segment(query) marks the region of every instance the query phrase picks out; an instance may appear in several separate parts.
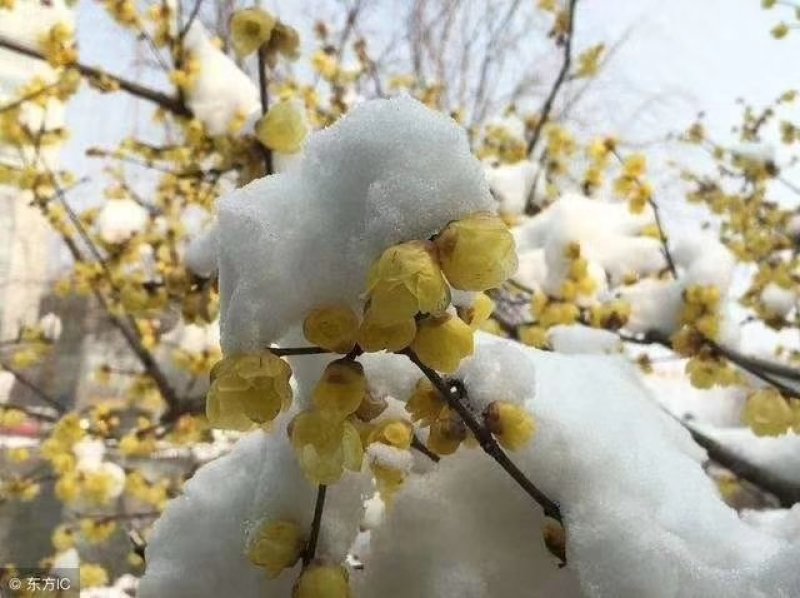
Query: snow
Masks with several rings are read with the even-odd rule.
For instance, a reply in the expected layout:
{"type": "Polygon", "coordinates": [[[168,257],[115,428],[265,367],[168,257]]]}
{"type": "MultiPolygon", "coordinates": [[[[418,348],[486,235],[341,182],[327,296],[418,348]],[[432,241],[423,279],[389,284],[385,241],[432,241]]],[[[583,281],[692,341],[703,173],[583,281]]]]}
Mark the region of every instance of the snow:
{"type": "Polygon", "coordinates": [[[536,176],[536,165],[527,159],[513,164],[489,165],[485,166],[485,176],[494,195],[499,204],[499,212],[504,215],[517,216],[523,213],[533,184],[536,176]]]}
{"type": "Polygon", "coordinates": [[[187,92],[187,103],[194,116],[202,122],[211,135],[221,135],[227,133],[235,119],[240,117],[243,121],[260,109],[259,92],[252,80],[226,55],[213,44],[205,28],[195,20],[184,39],[185,48],[191,53],[191,57],[200,63],[200,70],[197,81],[187,92]]]}
{"type": "MultiPolygon", "coordinates": [[[[545,354],[508,340],[478,333],[475,352],[456,372],[468,394],[469,408],[476,414],[496,400],[522,405],[535,416],[538,431],[531,444],[510,456],[522,471],[560,505],[566,526],[568,567],[559,570],[542,544],[543,519],[540,508],[481,450],[464,447],[435,466],[419,467],[380,447],[368,451],[367,460],[396,463],[410,471],[407,483],[383,517],[365,513],[365,499],[374,493],[368,473],[349,474],[329,491],[317,554],[336,563],[343,561],[354,542],[365,568],[351,577],[361,598],[430,597],[604,596],[645,598],[667,596],[790,596],[800,587],[800,545],[729,509],[701,465],[705,456],[684,427],[662,409],[642,383],[638,370],[621,356],[545,354]],[[366,516],[370,530],[368,538],[358,532],[366,516]]],[[[471,155],[464,132],[449,119],[408,98],[365,102],[339,123],[312,136],[299,163],[289,171],[256,181],[219,201],[217,251],[220,278],[222,346],[228,353],[301,342],[300,322],[313,307],[335,301],[360,309],[367,268],[386,247],[403,240],[427,238],[452,220],[494,206],[480,163],[471,155]]],[[[288,596],[299,566],[271,582],[244,557],[249,539],[264,521],[288,518],[308,529],[316,494],[299,469],[284,428],[292,412],[278,420],[270,434],[258,430],[238,442],[229,454],[201,468],[157,523],[147,549],[148,569],[139,589],[141,597],[165,597],[288,596]]],[[[541,282],[546,288],[565,275],[561,259],[568,244],[578,241],[591,269],[616,284],[628,274],[655,274],[665,266],[660,243],[641,234],[653,221],[653,214],[632,215],[625,205],[569,195],[521,226],[516,234],[523,252],[541,251],[546,272],[541,282]]],[[[717,284],[725,294],[730,281],[729,254],[721,246],[696,237],[675,244],[680,279],[664,287],[679,295],[688,284],[717,284]]],[[[361,356],[372,394],[390,401],[389,412],[396,414],[421,376],[405,356],[373,354],[361,356]]],[[[291,357],[297,392],[293,410],[303,408],[328,356],[291,357]]],[[[573,326],[554,329],[554,342],[571,351],[615,349],[609,338],[573,326]]]]}
{"type": "Polygon", "coordinates": [[[548,329],[548,339],[553,350],[565,354],[609,354],[622,352],[622,344],[618,335],[610,331],[579,325],[559,325],[548,329]]]}
{"type": "Polygon", "coordinates": [[[57,341],[60,337],[63,329],[62,322],[59,316],[51,312],[49,312],[40,318],[38,325],[41,329],[43,335],[46,340],[53,342],[57,341]]]}
{"type": "MultiPolygon", "coordinates": [[[[263,571],[251,564],[245,554],[249,535],[266,519],[289,519],[308,529],[313,514],[315,490],[301,473],[285,432],[269,434],[257,430],[239,441],[230,453],[201,468],[187,484],[183,495],[171,502],[162,518],[156,524],[146,552],[148,567],[139,587],[139,597],[202,598],[288,596],[299,569],[284,572],[274,580],[268,580],[263,571]]],[[[328,491],[318,554],[335,559],[343,559],[356,534],[363,511],[363,496],[366,486],[363,476],[352,475],[328,491]]]]}
{"type": "Polygon", "coordinates": [[[768,436],[760,437],[755,435],[749,428],[743,427],[722,428],[703,423],[692,423],[693,427],[705,435],[721,444],[745,461],[788,481],[800,484],[800,436],[792,432],[780,436],[772,437],[768,436]]]}
{"type": "Polygon", "coordinates": [[[645,275],[657,273],[666,266],[660,243],[655,239],[641,235],[642,230],[654,223],[652,210],[638,215],[630,213],[625,203],[613,203],[576,194],[566,194],[540,213],[527,220],[514,230],[520,256],[520,268],[516,278],[520,283],[541,288],[550,295],[558,296],[569,269],[569,263],[564,253],[571,243],[580,243],[581,255],[589,262],[589,273],[596,283],[597,289],[593,297],[583,299],[580,304],[590,304],[605,291],[607,277],[616,286],[629,274],[645,275]]]}
{"type": "Polygon", "coordinates": [[[248,350],[274,343],[291,325],[299,323],[311,309],[325,303],[343,303],[359,308],[368,268],[386,247],[404,240],[426,238],[443,228],[448,222],[478,211],[491,211],[494,205],[478,161],[471,155],[465,132],[451,118],[430,110],[409,97],[364,102],[336,124],[311,136],[300,164],[289,171],[252,182],[218,202],[219,258],[223,349],[227,352],[248,350]]]}
{"type": "Polygon", "coordinates": [[[185,261],[186,266],[195,274],[202,277],[212,277],[217,270],[218,230],[215,225],[210,227],[191,240],[186,250],[185,261]]]}
{"type": "MultiPolygon", "coordinates": [[[[402,596],[453,596],[496,597],[535,596],[613,596],[618,597],[791,595],[800,582],[796,564],[800,546],[743,518],[723,503],[714,484],[701,468],[703,453],[681,426],[660,409],[639,382],[636,370],[621,358],[591,355],[569,356],[536,351],[507,340],[480,334],[477,353],[458,371],[476,411],[495,399],[525,404],[537,418],[538,432],[529,448],[512,454],[513,461],[547,494],[560,503],[567,530],[567,569],[559,570],[541,543],[542,514],[539,508],[480,450],[463,448],[426,474],[412,476],[381,523],[374,520],[367,550],[360,551],[366,567],[353,578],[357,595],[366,598],[402,596]]],[[[149,567],[141,585],[141,596],[285,596],[295,572],[286,573],[271,583],[241,555],[247,532],[262,517],[292,517],[306,525],[313,510],[313,490],[302,478],[283,434],[255,432],[240,442],[228,456],[202,468],[160,519],[148,548],[149,567]]],[[[364,486],[354,474],[330,490],[333,501],[322,520],[336,532],[322,531],[323,546],[328,535],[340,540],[337,557],[346,538],[355,539],[363,510],[364,486]]],[[[369,377],[380,380],[384,363],[390,380],[398,378],[399,361],[377,355],[369,357],[369,377]]]]}
{"type": "Polygon", "coordinates": [[[120,244],[125,242],[135,235],[142,232],[145,228],[149,219],[149,214],[145,208],[131,199],[124,198],[120,199],[109,199],[103,205],[97,217],[96,226],[100,236],[108,244],[120,244]]]}
{"type": "Polygon", "coordinates": [[[761,293],[761,301],[769,314],[775,316],[784,317],[792,310],[796,303],[797,299],[796,292],[792,289],[786,289],[774,283],[770,282],[764,288],[761,293]]]}

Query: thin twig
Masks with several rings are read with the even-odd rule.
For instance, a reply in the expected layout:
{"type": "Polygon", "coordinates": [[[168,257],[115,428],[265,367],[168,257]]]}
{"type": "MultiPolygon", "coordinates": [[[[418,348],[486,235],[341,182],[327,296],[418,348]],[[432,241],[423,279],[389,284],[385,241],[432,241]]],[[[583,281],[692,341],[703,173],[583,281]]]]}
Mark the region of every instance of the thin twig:
{"type": "MultiPolygon", "coordinates": [[[[123,90],[137,97],[147,100],[172,113],[179,116],[191,116],[191,111],[179,99],[162,92],[144,86],[137,83],[109,73],[100,69],[79,63],[73,66],[83,75],[87,77],[106,78],[115,82],[123,90]]],[[[0,47],[26,56],[44,61],[46,59],[42,53],[21,44],[4,36],[0,35],[0,47]]]]}
{"type": "Polygon", "coordinates": [[[36,397],[56,410],[60,414],[66,413],[66,407],[60,403],[43,390],[29,378],[8,364],[4,361],[0,360],[0,369],[7,371],[14,376],[18,383],[32,391],[36,397]]]}
{"type": "Polygon", "coordinates": [[[317,493],[313,518],[308,542],[303,557],[303,564],[308,565],[314,559],[319,536],[327,489],[326,485],[319,484],[317,489],[317,493]]]}
{"type": "MultiPolygon", "coordinates": [[[[269,109],[269,98],[267,72],[266,47],[262,46],[257,53],[258,61],[258,70],[260,99],[262,115],[266,115],[269,109]]],[[[261,145],[265,165],[266,175],[273,174],[273,155],[271,149],[261,145]]]]}
{"type": "Polygon", "coordinates": [[[544,494],[511,460],[502,449],[488,430],[478,422],[462,400],[466,398],[466,393],[463,388],[448,385],[435,371],[424,364],[413,351],[407,349],[402,352],[416,365],[440,393],[450,408],[457,412],[485,452],[499,464],[525,492],[535,500],[543,509],[545,515],[561,522],[562,518],[559,505],[544,494]]]}
{"type": "Polygon", "coordinates": [[[284,356],[311,355],[332,353],[328,350],[320,347],[293,347],[291,348],[269,348],[268,351],[279,357],[284,356]]]}
{"type": "Polygon", "coordinates": [[[441,457],[432,451],[423,443],[419,439],[416,435],[413,435],[411,443],[411,447],[424,455],[434,462],[439,462],[441,457]]]}
{"type": "Polygon", "coordinates": [[[800,501],[800,486],[790,481],[773,474],[753,464],[739,456],[719,442],[705,435],[692,427],[689,423],[679,420],[689,432],[696,443],[705,449],[710,460],[715,462],[729,470],[738,477],[775,496],[782,508],[789,508],[800,501]]]}
{"type": "Polygon", "coordinates": [[[543,129],[548,120],[556,98],[562,86],[565,82],[572,62],[572,45],[575,23],[577,0],[569,0],[568,13],[568,27],[564,43],[563,60],[561,68],[540,111],[540,115],[527,146],[527,152],[528,156],[532,156],[538,143],[543,129]]]}

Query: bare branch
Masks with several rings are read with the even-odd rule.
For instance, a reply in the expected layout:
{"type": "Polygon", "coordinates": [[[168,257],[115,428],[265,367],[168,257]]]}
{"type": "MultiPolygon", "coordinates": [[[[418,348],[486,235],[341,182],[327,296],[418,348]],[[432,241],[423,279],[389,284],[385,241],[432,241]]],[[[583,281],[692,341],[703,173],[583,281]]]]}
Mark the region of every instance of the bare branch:
{"type": "MultiPolygon", "coordinates": [[[[134,82],[112,74],[97,68],[78,63],[74,67],[83,75],[87,77],[111,79],[123,90],[134,96],[147,100],[172,113],[179,116],[191,116],[191,112],[180,99],[149,88],[134,82]]],[[[27,47],[0,34],[0,47],[39,60],[46,60],[41,52],[27,47]]]]}

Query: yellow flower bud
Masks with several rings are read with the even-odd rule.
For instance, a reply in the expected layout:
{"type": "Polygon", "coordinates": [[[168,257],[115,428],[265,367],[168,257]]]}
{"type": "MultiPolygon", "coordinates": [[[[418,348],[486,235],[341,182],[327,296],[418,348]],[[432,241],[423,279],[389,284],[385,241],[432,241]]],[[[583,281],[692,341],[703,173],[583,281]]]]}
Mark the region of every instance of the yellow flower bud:
{"type": "Polygon", "coordinates": [[[438,314],[444,311],[450,302],[449,288],[436,261],[434,247],[430,242],[412,241],[388,248],[373,266],[368,277],[367,289],[370,296],[370,316],[375,324],[385,325],[402,323],[420,313],[438,314]]]}
{"type": "Polygon", "coordinates": [[[367,444],[378,442],[400,449],[405,450],[409,449],[414,435],[413,428],[409,422],[395,419],[383,422],[374,428],[370,433],[367,440],[367,444]]]}
{"type": "Polygon", "coordinates": [[[337,419],[344,419],[356,411],[367,394],[366,380],[363,368],[359,363],[346,359],[341,359],[329,363],[313,392],[313,400],[316,407],[337,419]]]}
{"type": "Polygon", "coordinates": [[[248,559],[255,565],[265,568],[269,578],[273,578],[279,575],[283,569],[292,567],[300,557],[305,547],[305,541],[303,532],[297,524],[291,521],[280,520],[265,523],[258,531],[247,552],[248,559]]]}
{"type": "Polygon", "coordinates": [[[510,450],[516,450],[526,445],[532,437],[536,428],[533,416],[526,410],[522,406],[502,401],[495,401],[488,405],[483,414],[486,428],[495,435],[502,446],[510,450]]]}
{"type": "Polygon", "coordinates": [[[352,594],[349,585],[349,574],[343,566],[324,565],[318,564],[309,566],[302,572],[293,589],[292,598],[351,598],[352,594]]]}
{"type": "Polygon", "coordinates": [[[231,41],[237,56],[244,57],[258,50],[261,46],[269,41],[275,24],[275,18],[260,8],[249,8],[235,12],[230,21],[231,41]]]}
{"type": "Polygon", "coordinates": [[[455,372],[462,359],[472,354],[474,349],[473,330],[461,320],[448,314],[428,317],[418,322],[417,333],[411,345],[412,349],[423,363],[432,369],[449,374],[455,372]]]}
{"type": "Polygon", "coordinates": [[[437,454],[442,456],[452,454],[458,449],[460,445],[467,437],[467,428],[460,416],[449,408],[444,408],[440,413],[436,420],[430,425],[430,432],[427,443],[428,448],[437,454]]]}
{"type": "Polygon", "coordinates": [[[484,293],[480,293],[476,297],[473,303],[470,307],[459,310],[459,316],[474,330],[479,330],[489,319],[494,311],[495,305],[494,301],[484,293]]]}
{"type": "Polygon", "coordinates": [[[305,411],[297,415],[291,424],[291,440],[300,465],[306,476],[312,483],[330,485],[339,480],[344,470],[359,471],[363,460],[363,449],[360,436],[356,428],[348,422],[330,418],[324,413],[316,411],[305,411]]]}
{"type": "Polygon", "coordinates": [[[369,308],[358,331],[357,340],[359,346],[366,352],[375,352],[385,350],[391,352],[399,351],[408,346],[413,340],[416,330],[416,324],[412,316],[396,323],[384,325],[377,323],[372,315],[373,310],[369,308]]]}
{"type": "Polygon", "coordinates": [[[418,382],[412,395],[406,404],[405,409],[411,416],[412,421],[416,422],[419,421],[422,426],[427,426],[432,424],[439,416],[446,404],[440,393],[427,378],[423,378],[418,382]]]}
{"type": "Polygon", "coordinates": [[[748,399],[743,414],[743,423],[747,424],[757,436],[776,436],[786,433],[794,419],[794,412],[785,399],[776,389],[764,389],[754,392],[748,399]]]}
{"type": "Polygon", "coordinates": [[[443,270],[448,280],[453,287],[464,290],[483,291],[498,287],[516,271],[518,265],[514,238],[501,218],[488,214],[479,213],[449,224],[435,240],[443,270]]]}
{"type": "Polygon", "coordinates": [[[345,354],[351,351],[354,347],[359,326],[358,318],[351,308],[344,306],[330,306],[315,309],[305,319],[303,329],[306,339],[313,344],[333,352],[345,354]]]}
{"type": "Polygon", "coordinates": [[[301,108],[291,100],[284,100],[271,107],[266,115],[260,119],[256,126],[256,137],[266,147],[275,151],[289,154],[299,152],[308,134],[309,130],[301,108]]]}
{"type": "Polygon", "coordinates": [[[212,370],[212,384],[207,396],[206,413],[209,421],[213,427],[241,430],[247,430],[253,423],[260,424],[271,422],[281,411],[290,405],[292,394],[290,384],[291,370],[288,363],[269,352],[228,357],[217,363],[212,370]]]}

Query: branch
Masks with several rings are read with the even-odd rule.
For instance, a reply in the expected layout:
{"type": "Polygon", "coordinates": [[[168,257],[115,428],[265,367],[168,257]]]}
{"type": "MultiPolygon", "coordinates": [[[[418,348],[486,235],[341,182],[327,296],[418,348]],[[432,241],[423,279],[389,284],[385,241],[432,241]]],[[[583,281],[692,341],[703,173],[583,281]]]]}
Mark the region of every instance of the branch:
{"type": "Polygon", "coordinates": [[[318,485],[314,514],[309,539],[303,557],[303,566],[308,565],[314,558],[318,541],[327,488],[327,485],[318,485]]]}
{"type": "MultiPolygon", "coordinates": [[[[772,377],[771,374],[796,381],[800,381],[800,371],[788,366],[749,356],[704,337],[703,341],[710,349],[728,360],[735,365],[772,386],[788,397],[795,399],[800,399],[800,390],[787,385],[772,377]]],[[[673,351],[669,339],[659,334],[650,332],[641,337],[635,337],[619,334],[620,339],[625,342],[642,345],[657,344],[673,351]]]]}
{"type": "Polygon", "coordinates": [[[474,416],[462,401],[467,398],[465,390],[458,385],[450,385],[441,378],[438,373],[421,362],[413,351],[407,349],[401,352],[406,355],[423,373],[440,393],[450,408],[457,412],[479,443],[483,450],[501,466],[523,490],[537,502],[543,509],[545,515],[562,523],[562,517],[559,505],[548,497],[539,489],[525,475],[510,459],[498,444],[490,432],[476,420],[474,416]]]}
{"type": "MultiPolygon", "coordinates": [[[[74,66],[84,77],[105,78],[112,80],[123,90],[134,96],[147,100],[178,116],[191,116],[191,112],[181,100],[165,93],[148,88],[137,83],[106,72],[100,69],[82,64],[77,62],[74,66]]],[[[42,53],[1,35],[0,36],[0,47],[36,59],[44,61],[47,60],[42,53]]]]}
{"type": "Polygon", "coordinates": [[[783,508],[789,508],[800,501],[800,486],[784,479],[760,468],[739,456],[719,442],[704,435],[686,422],[679,420],[683,426],[687,429],[696,443],[705,449],[710,459],[729,470],[738,477],[775,496],[783,508]]]}
{"type": "Polygon", "coordinates": [[[572,45],[576,13],[576,7],[578,0],[569,0],[569,4],[568,8],[569,16],[568,28],[565,39],[564,44],[563,62],[560,70],[540,111],[540,116],[533,131],[527,147],[527,153],[530,157],[536,148],[543,129],[548,120],[556,98],[562,86],[565,82],[572,62],[572,45]]]}
{"type": "MultiPolygon", "coordinates": [[[[258,51],[257,55],[258,59],[258,68],[259,86],[262,115],[266,115],[269,109],[269,103],[268,84],[266,72],[267,67],[266,52],[266,46],[262,46],[258,51]]],[[[260,144],[259,145],[262,149],[265,166],[266,175],[270,175],[274,172],[273,163],[273,157],[272,150],[260,144]]]]}
{"type": "Polygon", "coordinates": [[[26,376],[9,365],[4,361],[0,360],[0,368],[12,374],[18,383],[32,391],[35,396],[43,402],[48,404],[60,414],[66,413],[66,407],[53,398],[26,376]]]}

